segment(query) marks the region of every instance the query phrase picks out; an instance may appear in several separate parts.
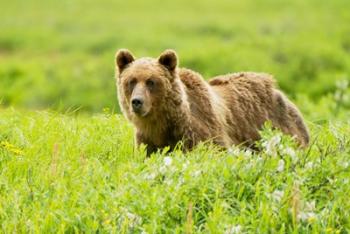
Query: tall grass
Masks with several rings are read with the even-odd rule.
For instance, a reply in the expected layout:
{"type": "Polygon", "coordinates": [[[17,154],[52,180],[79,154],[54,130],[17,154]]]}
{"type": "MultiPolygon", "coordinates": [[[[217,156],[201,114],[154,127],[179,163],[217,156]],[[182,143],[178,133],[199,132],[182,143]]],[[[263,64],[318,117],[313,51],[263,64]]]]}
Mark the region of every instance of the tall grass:
{"type": "Polygon", "coordinates": [[[20,112],[8,109],[0,112],[0,228],[5,232],[51,232],[107,232],[130,233],[196,233],[200,232],[219,233],[313,232],[347,233],[350,229],[349,177],[350,133],[349,124],[311,125],[313,138],[312,146],[305,150],[297,150],[292,139],[268,128],[262,132],[262,152],[257,153],[233,147],[225,152],[210,145],[200,145],[187,154],[177,151],[170,153],[163,151],[146,158],[144,150],[134,150],[131,126],[119,115],[104,114],[91,117],[68,115],[45,112],[20,112]]]}

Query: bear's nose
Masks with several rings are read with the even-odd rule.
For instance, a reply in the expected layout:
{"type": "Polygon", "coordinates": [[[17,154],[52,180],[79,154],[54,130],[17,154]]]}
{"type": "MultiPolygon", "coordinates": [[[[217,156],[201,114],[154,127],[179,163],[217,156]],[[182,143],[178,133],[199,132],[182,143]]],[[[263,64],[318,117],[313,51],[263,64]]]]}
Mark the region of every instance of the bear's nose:
{"type": "Polygon", "coordinates": [[[143,104],[143,100],[139,98],[136,98],[132,99],[132,106],[134,110],[135,111],[141,110],[139,109],[141,108],[143,104]]]}

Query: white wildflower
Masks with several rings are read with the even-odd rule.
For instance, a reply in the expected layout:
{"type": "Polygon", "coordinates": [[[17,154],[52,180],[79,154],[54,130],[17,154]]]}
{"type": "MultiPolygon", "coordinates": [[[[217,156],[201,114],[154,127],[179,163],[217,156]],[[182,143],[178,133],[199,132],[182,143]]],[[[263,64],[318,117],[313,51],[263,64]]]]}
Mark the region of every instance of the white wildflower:
{"type": "Polygon", "coordinates": [[[251,170],[253,167],[253,163],[251,162],[247,163],[246,162],[245,169],[247,170],[251,170]]]}
{"type": "Polygon", "coordinates": [[[306,202],[305,206],[305,210],[308,211],[314,211],[316,208],[316,204],[314,200],[310,202],[306,202]]]}
{"type": "Polygon", "coordinates": [[[320,211],[320,215],[326,217],[324,216],[328,216],[330,212],[329,209],[325,208],[324,208],[320,211]]]}
{"type": "Polygon", "coordinates": [[[201,174],[201,170],[197,170],[193,172],[192,175],[193,177],[197,177],[201,174]]]}
{"type": "Polygon", "coordinates": [[[166,165],[165,167],[164,165],[160,167],[159,170],[159,171],[161,174],[165,174],[167,171],[166,165]]]}
{"type": "Polygon", "coordinates": [[[314,211],[316,210],[316,204],[314,200],[313,201],[307,202],[305,204],[302,212],[301,212],[297,215],[297,219],[305,222],[306,221],[310,222],[309,223],[313,222],[317,219],[317,215],[314,211]]]}
{"type": "Polygon", "coordinates": [[[314,167],[314,163],[313,162],[309,162],[305,164],[305,168],[308,169],[312,169],[314,167]]]}
{"type": "Polygon", "coordinates": [[[297,187],[299,187],[304,184],[305,178],[299,178],[294,181],[294,185],[297,187]]]}
{"type": "Polygon", "coordinates": [[[303,212],[300,212],[299,214],[298,212],[297,219],[302,221],[306,221],[308,217],[307,213],[303,212]]]}
{"type": "Polygon", "coordinates": [[[173,180],[171,179],[167,179],[166,181],[165,179],[165,184],[169,186],[171,186],[173,184],[173,180]]]}
{"type": "Polygon", "coordinates": [[[178,181],[177,187],[178,187],[184,184],[185,180],[182,176],[178,181]]]}
{"type": "Polygon", "coordinates": [[[265,160],[261,157],[259,155],[256,159],[256,162],[257,164],[262,162],[265,160]]]}
{"type": "Polygon", "coordinates": [[[275,190],[271,195],[271,198],[276,201],[279,202],[280,202],[282,198],[284,195],[284,191],[279,190],[275,190]]]}
{"type": "Polygon", "coordinates": [[[166,166],[170,166],[172,163],[172,158],[168,156],[166,157],[165,157],[163,161],[164,161],[164,165],[166,166]]]}
{"type": "Polygon", "coordinates": [[[278,172],[282,172],[284,170],[285,164],[284,160],[280,159],[278,163],[277,170],[278,172]]]}
{"type": "Polygon", "coordinates": [[[244,151],[244,156],[247,156],[245,157],[250,158],[253,154],[251,150],[249,149],[248,149],[244,151]]]}
{"type": "Polygon", "coordinates": [[[337,88],[342,90],[346,90],[349,84],[349,81],[345,79],[341,80],[336,81],[336,86],[337,88]]]}
{"type": "Polygon", "coordinates": [[[147,180],[152,180],[156,178],[157,174],[155,173],[148,173],[143,177],[147,180]]]}
{"type": "Polygon", "coordinates": [[[241,225],[236,225],[229,227],[225,232],[225,234],[233,234],[240,233],[242,232],[242,228],[241,225]]]}
{"type": "Polygon", "coordinates": [[[141,217],[137,215],[127,211],[126,214],[127,219],[128,217],[129,222],[129,226],[132,227],[137,226],[135,225],[140,225],[142,223],[142,219],[141,217]]]}
{"type": "Polygon", "coordinates": [[[227,151],[228,153],[229,154],[235,156],[239,155],[240,151],[237,147],[230,147],[230,149],[229,147],[227,151]]]}
{"type": "Polygon", "coordinates": [[[270,139],[270,143],[276,146],[277,145],[281,142],[281,135],[279,134],[277,134],[270,139]]]}
{"type": "Polygon", "coordinates": [[[278,135],[273,136],[269,141],[264,143],[263,146],[267,147],[266,148],[266,153],[272,156],[275,156],[276,154],[276,146],[280,143],[281,139],[281,137],[278,133],[278,135]]]}
{"type": "Polygon", "coordinates": [[[32,221],[29,219],[27,219],[26,222],[26,226],[28,227],[32,227],[33,225],[32,221]]]}
{"type": "Polygon", "coordinates": [[[134,214],[130,212],[126,212],[126,215],[129,220],[133,220],[136,219],[136,215],[134,215],[134,214]]]}
{"type": "Polygon", "coordinates": [[[342,165],[343,168],[345,169],[349,167],[349,162],[343,162],[342,165]]]}
{"type": "Polygon", "coordinates": [[[188,168],[189,164],[189,163],[187,160],[183,165],[182,169],[185,170],[188,168]]]}
{"type": "Polygon", "coordinates": [[[290,147],[288,147],[284,149],[283,153],[290,156],[293,162],[296,162],[298,158],[297,157],[296,153],[294,149],[290,147]]]}
{"type": "Polygon", "coordinates": [[[297,219],[305,222],[307,221],[309,222],[313,222],[316,218],[317,220],[317,215],[313,212],[301,212],[297,215],[297,219]]]}
{"type": "Polygon", "coordinates": [[[337,181],[336,177],[335,179],[328,178],[329,183],[332,185],[336,183],[337,181]]]}

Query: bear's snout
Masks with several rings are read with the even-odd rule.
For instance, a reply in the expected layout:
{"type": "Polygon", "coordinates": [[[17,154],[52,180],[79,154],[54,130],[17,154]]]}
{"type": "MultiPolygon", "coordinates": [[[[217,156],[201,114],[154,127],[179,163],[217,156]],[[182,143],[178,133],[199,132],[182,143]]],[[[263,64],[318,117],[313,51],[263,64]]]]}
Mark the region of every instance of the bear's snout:
{"type": "Polygon", "coordinates": [[[133,98],[131,102],[132,104],[133,111],[136,113],[139,113],[142,108],[144,100],[143,102],[143,99],[138,97],[139,98],[133,98]]]}

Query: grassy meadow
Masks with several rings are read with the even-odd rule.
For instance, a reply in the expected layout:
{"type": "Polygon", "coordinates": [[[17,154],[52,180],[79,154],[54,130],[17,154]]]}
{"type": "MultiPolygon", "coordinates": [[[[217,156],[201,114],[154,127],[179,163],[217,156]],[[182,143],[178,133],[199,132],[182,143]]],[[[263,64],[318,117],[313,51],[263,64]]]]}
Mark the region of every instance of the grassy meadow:
{"type": "Polygon", "coordinates": [[[310,0],[186,1],[151,0],[147,1],[78,0],[74,1],[1,0],[0,29],[0,233],[253,233],[350,233],[350,70],[350,4],[349,0],[320,1],[310,0]],[[298,105],[311,131],[311,144],[306,150],[298,149],[292,139],[266,125],[259,143],[264,150],[258,153],[236,147],[223,151],[210,144],[202,144],[189,153],[161,151],[147,159],[143,148],[135,149],[133,139],[133,128],[120,113],[117,101],[114,77],[114,55],[118,48],[129,48],[137,57],[146,56],[157,57],[164,49],[172,48],[177,51],[181,66],[200,72],[205,78],[237,71],[259,71],[273,74],[282,90],[298,105]]]}

